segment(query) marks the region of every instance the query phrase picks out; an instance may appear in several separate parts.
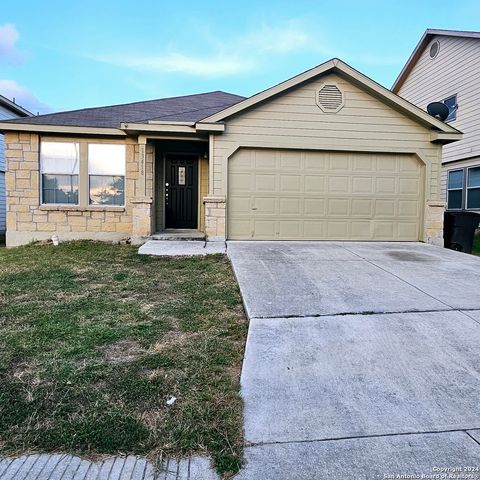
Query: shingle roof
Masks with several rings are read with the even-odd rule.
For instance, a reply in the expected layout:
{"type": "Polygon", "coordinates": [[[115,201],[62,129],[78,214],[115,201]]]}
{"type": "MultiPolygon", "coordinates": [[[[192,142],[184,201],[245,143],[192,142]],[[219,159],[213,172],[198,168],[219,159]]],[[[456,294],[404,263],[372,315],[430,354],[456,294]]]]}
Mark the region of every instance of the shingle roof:
{"type": "Polygon", "coordinates": [[[206,93],[138,102],[133,103],[75,110],[12,120],[12,123],[39,125],[120,128],[120,122],[131,123],[145,123],[150,120],[178,122],[196,122],[241,101],[244,97],[220,91],[206,93]]]}

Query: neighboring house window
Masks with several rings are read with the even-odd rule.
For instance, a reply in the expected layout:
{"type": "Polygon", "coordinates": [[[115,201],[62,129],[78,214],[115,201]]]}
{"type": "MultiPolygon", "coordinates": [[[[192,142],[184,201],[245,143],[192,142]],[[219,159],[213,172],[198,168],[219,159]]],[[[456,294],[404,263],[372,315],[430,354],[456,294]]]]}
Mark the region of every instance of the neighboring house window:
{"type": "Polygon", "coordinates": [[[78,204],[79,164],[79,143],[50,142],[42,142],[40,156],[41,163],[42,203],[47,204],[78,204]]]}
{"type": "Polygon", "coordinates": [[[452,121],[456,119],[456,115],[458,108],[456,95],[454,95],[442,101],[448,107],[449,111],[448,117],[445,119],[445,123],[446,122],[452,121]]]}
{"type": "Polygon", "coordinates": [[[462,209],[463,203],[464,172],[461,168],[460,170],[452,170],[448,172],[447,202],[447,208],[450,210],[457,210],[462,209]]]}
{"type": "Polygon", "coordinates": [[[466,209],[480,209],[480,166],[472,167],[467,169],[467,194],[466,209]]]}
{"type": "Polygon", "coordinates": [[[125,205],[125,145],[99,144],[88,144],[88,151],[89,196],[89,203],[93,205],[125,205]]]}
{"type": "Polygon", "coordinates": [[[469,167],[453,170],[448,171],[447,188],[447,210],[480,210],[480,166],[476,166],[474,167],[469,167]]]}

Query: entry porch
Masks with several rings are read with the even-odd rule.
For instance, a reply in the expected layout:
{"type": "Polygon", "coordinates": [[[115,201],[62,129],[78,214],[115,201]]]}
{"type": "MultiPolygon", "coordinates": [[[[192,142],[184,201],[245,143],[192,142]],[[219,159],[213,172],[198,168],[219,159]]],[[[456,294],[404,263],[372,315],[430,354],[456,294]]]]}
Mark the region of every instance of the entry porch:
{"type": "Polygon", "coordinates": [[[212,187],[209,145],[209,137],[191,139],[173,138],[139,138],[136,154],[138,161],[133,167],[138,169],[140,190],[144,184],[144,192],[137,191],[133,203],[133,229],[132,242],[143,243],[146,239],[163,240],[225,240],[217,235],[217,231],[224,231],[225,219],[225,199],[214,197],[210,194],[212,187]]]}

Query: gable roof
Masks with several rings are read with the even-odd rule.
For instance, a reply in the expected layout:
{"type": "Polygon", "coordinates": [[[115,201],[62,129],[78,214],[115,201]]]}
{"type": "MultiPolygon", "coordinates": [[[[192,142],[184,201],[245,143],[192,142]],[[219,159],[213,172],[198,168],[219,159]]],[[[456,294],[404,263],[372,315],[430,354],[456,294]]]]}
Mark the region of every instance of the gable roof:
{"type": "Polygon", "coordinates": [[[11,111],[20,117],[29,117],[33,116],[33,114],[24,108],[12,101],[2,95],[0,95],[0,105],[7,109],[11,111]]]}
{"type": "Polygon", "coordinates": [[[456,37],[475,38],[480,39],[480,32],[451,30],[435,29],[427,29],[424,33],[408,60],[395,81],[391,89],[394,93],[398,93],[402,85],[406,79],[426,47],[434,36],[449,36],[456,37]]]}
{"type": "Polygon", "coordinates": [[[219,122],[268,100],[318,76],[331,72],[337,73],[345,77],[355,84],[377,97],[385,103],[409,116],[420,123],[427,126],[433,127],[444,133],[453,134],[462,134],[457,129],[433,117],[423,110],[397,95],[345,63],[339,59],[334,58],[314,68],[237,103],[208,117],[204,118],[202,122],[210,123],[219,122]]]}
{"type": "Polygon", "coordinates": [[[167,98],[109,106],[90,108],[42,115],[5,121],[4,123],[10,123],[32,125],[66,126],[81,127],[113,128],[120,129],[122,123],[145,123],[149,121],[182,122],[195,122],[205,117],[213,114],[244,99],[244,97],[220,91],[206,93],[167,98]]]}

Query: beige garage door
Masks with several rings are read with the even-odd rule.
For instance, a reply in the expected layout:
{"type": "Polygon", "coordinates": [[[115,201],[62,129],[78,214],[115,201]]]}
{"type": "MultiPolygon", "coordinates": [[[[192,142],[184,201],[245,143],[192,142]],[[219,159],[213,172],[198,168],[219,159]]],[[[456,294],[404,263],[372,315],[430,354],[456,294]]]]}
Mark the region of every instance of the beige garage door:
{"type": "Polygon", "coordinates": [[[424,168],[414,155],[299,151],[256,149],[241,149],[229,160],[228,189],[228,239],[289,240],[376,240],[415,241],[419,240],[423,206],[424,168]]]}

